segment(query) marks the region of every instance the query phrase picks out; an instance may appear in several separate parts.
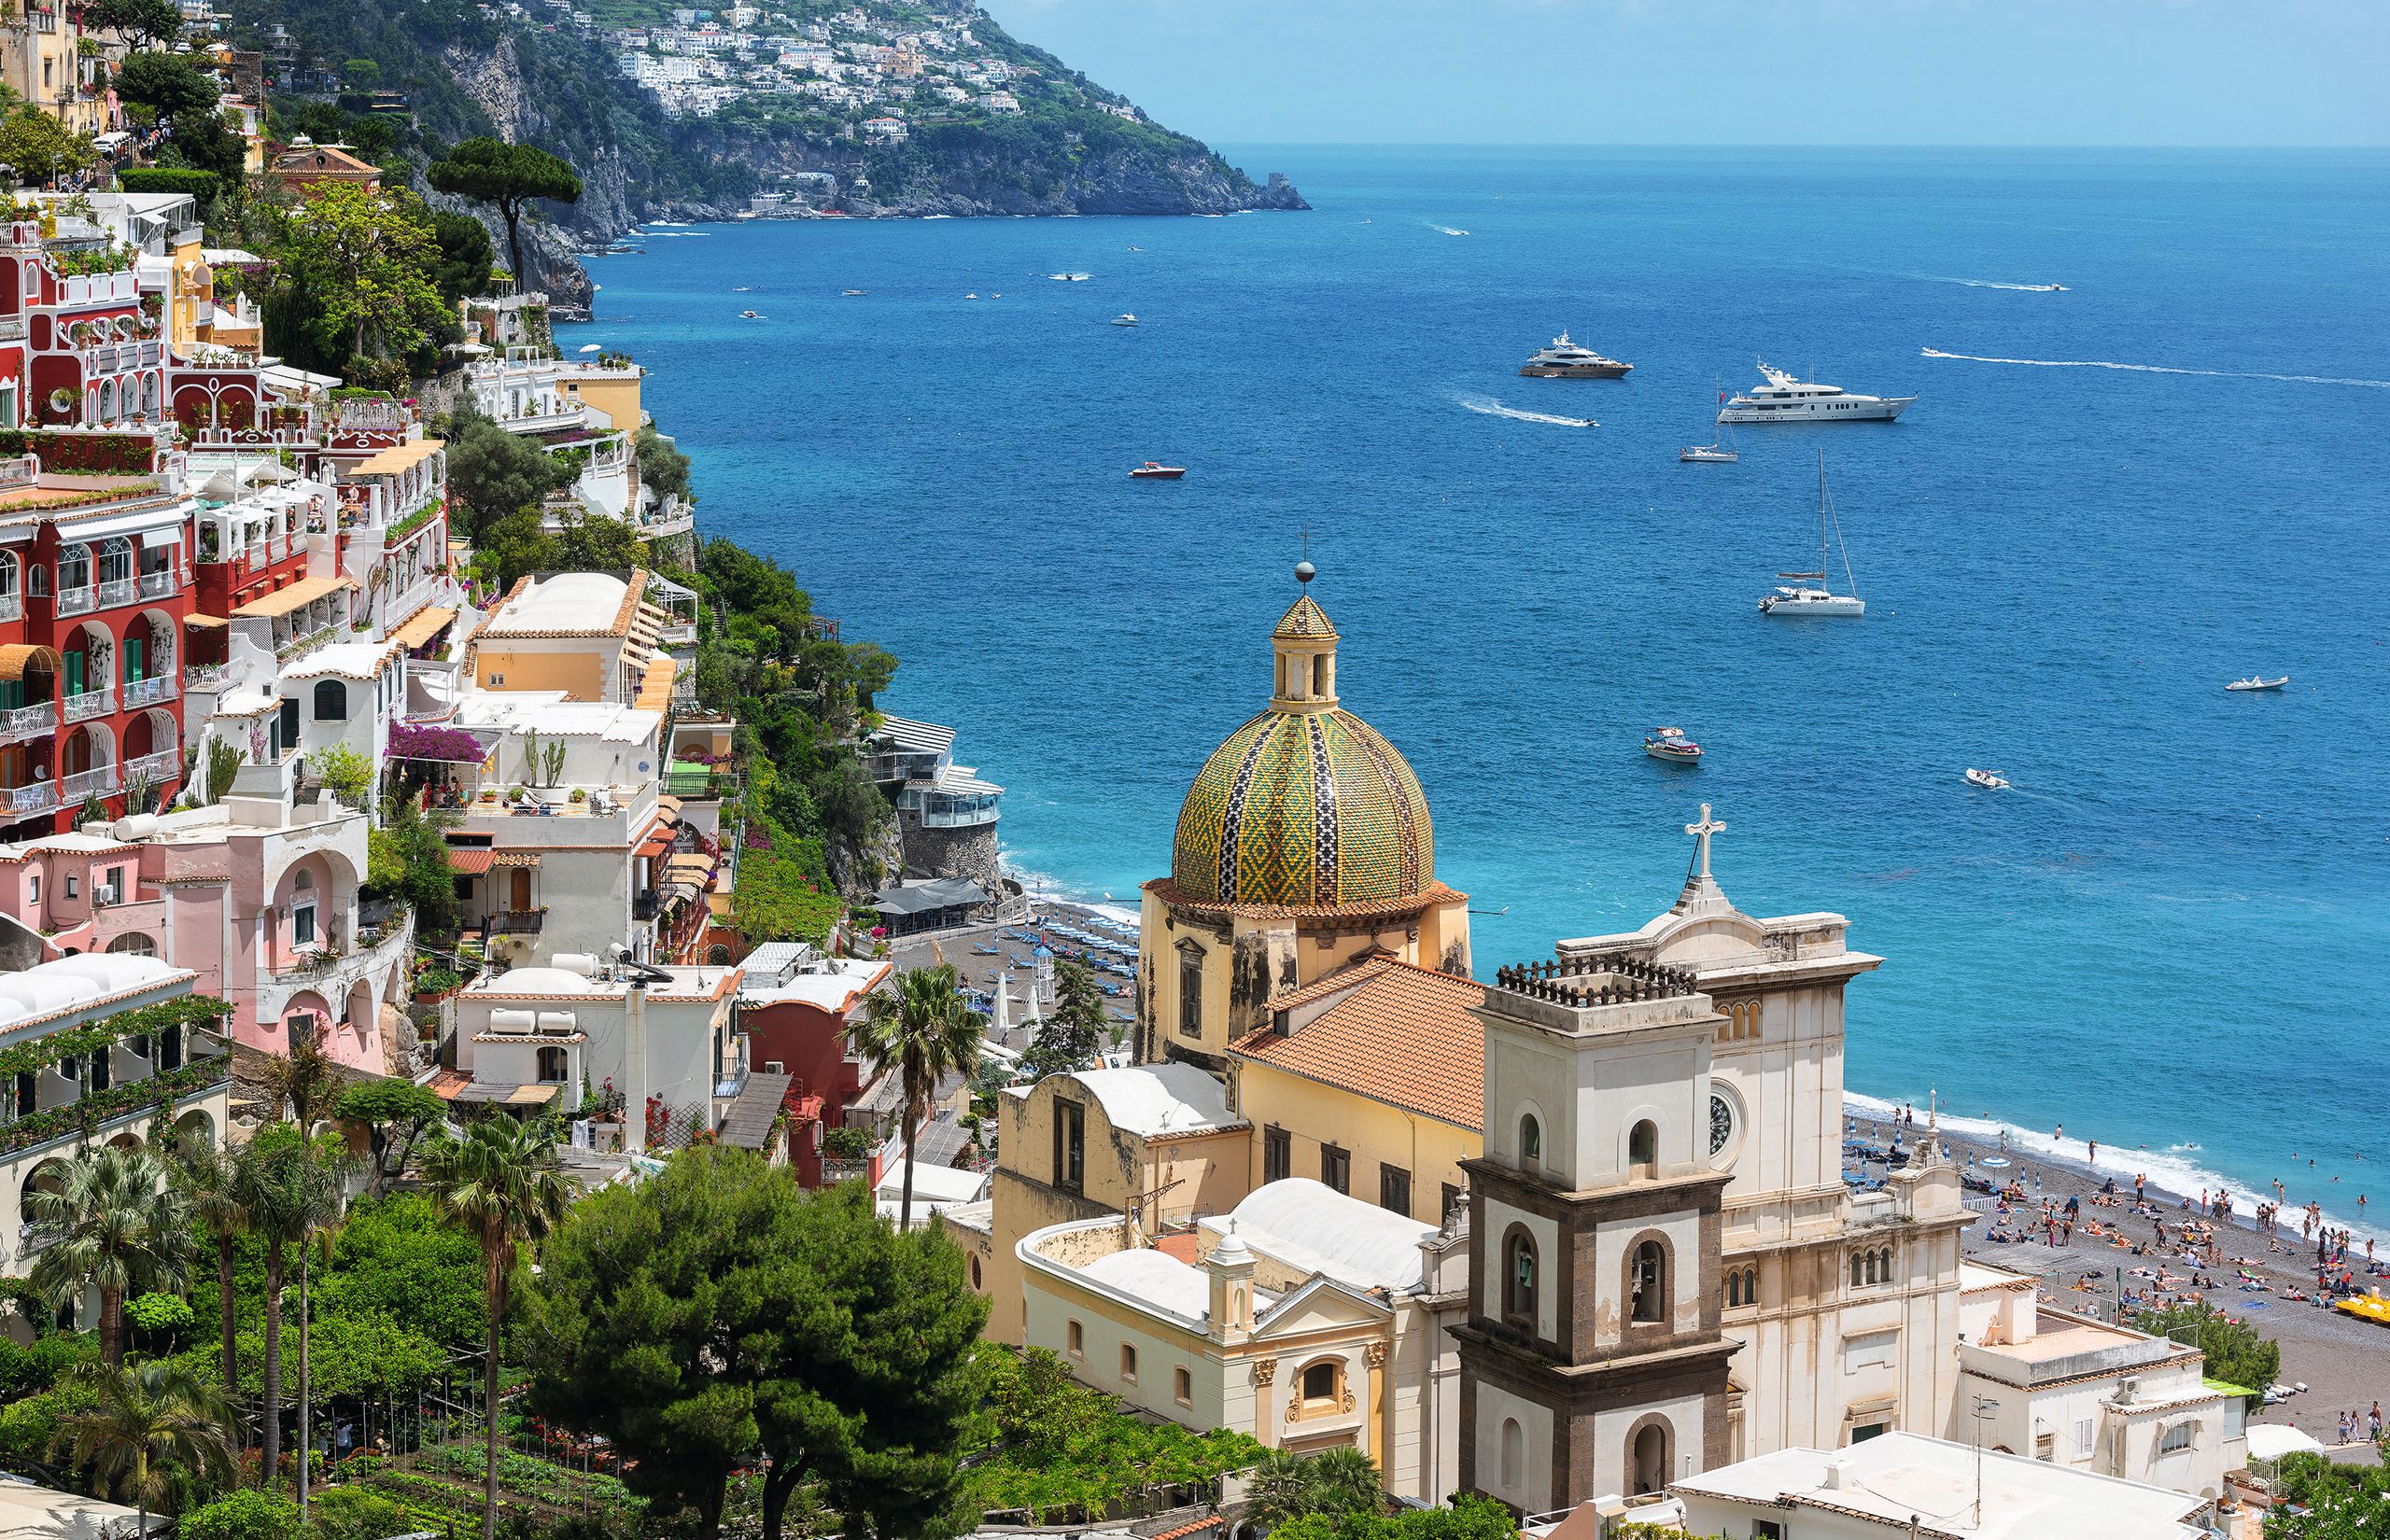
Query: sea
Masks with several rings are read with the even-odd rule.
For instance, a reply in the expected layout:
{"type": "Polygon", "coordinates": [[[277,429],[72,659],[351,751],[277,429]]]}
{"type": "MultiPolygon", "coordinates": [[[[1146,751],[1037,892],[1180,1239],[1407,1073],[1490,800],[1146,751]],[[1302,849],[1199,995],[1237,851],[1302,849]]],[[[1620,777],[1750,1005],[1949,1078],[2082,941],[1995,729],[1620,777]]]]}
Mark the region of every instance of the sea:
{"type": "Polygon", "coordinates": [[[694,457],[702,529],[777,557],[845,627],[903,660],[885,709],[955,725],[958,759],[1003,786],[1005,857],[1047,892],[1124,904],[1168,866],[1177,804],[1204,756],[1269,695],[1269,634],[1307,553],[1341,637],[1340,693],[1409,756],[1432,801],[1438,875],[1471,895],[1476,970],[1550,955],[1554,940],[1633,929],[1674,901],[1693,849],[1683,827],[1712,808],[1718,879],[1749,913],[1842,912],[1852,945],[1886,959],[1849,989],[1849,1088],[2011,1129],[2017,1140],[2180,1189],[2284,1190],[2368,1231],[2390,1196],[2390,152],[1232,147],[1236,164],[1288,174],[1315,207],[1300,215],[660,224],[591,266],[596,318],[559,336],[636,355],[652,413],[694,457]],[[1897,424],[1736,429],[1739,464],[1680,464],[1759,359],[1856,391],[1919,398],[1897,424]],[[1864,620],[1782,622],[1755,610],[1779,572],[1817,566],[1821,455],[1864,620]],[[1518,364],[1560,332],[1636,366],[1617,383],[1523,379],[1518,364]],[[1658,724],[1681,726],[1708,750],[1696,768],[1652,761],[1641,741],[1658,724]],[[1131,481],[1147,458],[1188,467],[1180,483],[1131,481]],[[2227,693],[2247,675],[2290,676],[2279,693],[2227,693]],[[1971,789],[1971,765],[2004,775],[2008,791],[1971,789]]]}

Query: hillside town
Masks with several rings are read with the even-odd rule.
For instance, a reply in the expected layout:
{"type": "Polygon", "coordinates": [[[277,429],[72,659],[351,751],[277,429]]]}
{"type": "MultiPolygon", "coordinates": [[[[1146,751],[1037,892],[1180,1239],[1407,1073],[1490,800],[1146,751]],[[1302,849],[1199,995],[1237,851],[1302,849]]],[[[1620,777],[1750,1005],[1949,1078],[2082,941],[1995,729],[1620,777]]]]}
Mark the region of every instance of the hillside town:
{"type": "MultiPolygon", "coordinates": [[[[738,4],[719,12],[677,7],[667,24],[616,27],[606,33],[626,77],[654,92],[669,112],[709,115],[745,98],[766,100],[839,119],[845,133],[902,139],[911,117],[977,114],[1019,116],[1022,91],[1042,71],[981,51],[967,19],[907,29],[852,7],[815,21],[738,4]]],[[[1124,102],[1097,100],[1094,107],[1132,122],[1142,120],[1136,107],[1124,102]]]]}
{"type": "MultiPolygon", "coordinates": [[[[1363,720],[1340,695],[1338,609],[1370,585],[1307,556],[1202,640],[1247,665],[1250,716],[1220,721],[1130,907],[1032,893],[1003,856],[1004,786],[969,763],[968,728],[894,714],[896,664],[768,556],[705,533],[690,458],[651,413],[647,368],[575,334],[517,272],[522,207],[580,195],[571,166],[530,147],[471,140],[414,161],[303,133],[228,44],[163,49],[181,23],[123,1],[0,26],[0,70],[25,99],[0,128],[52,160],[18,175],[0,239],[0,1533],[288,1537],[1081,1534],[1151,1540],[1593,1540],[1661,1534],[2340,1540],[2312,1518],[2380,1502],[2380,1414],[2329,1448],[2265,1414],[2301,1387],[2222,1284],[2113,1298],[1983,1234],[2033,1222],[2034,1187],[1947,1137],[1935,1101],[1863,1131],[1845,1104],[1846,998],[1879,968],[1864,916],[1736,903],[1731,808],[1621,836],[1685,857],[1680,887],[1604,892],[1642,918],[1483,959],[1426,789],[1397,745],[1425,724],[1363,720]]],[[[1017,114],[1024,77],[952,20],[893,33],[856,9],[810,22],[743,6],[610,33],[634,77],[693,115],[752,93],[802,97],[892,137],[919,111],[1017,114]]],[[[2110,1184],[2064,1212],[2157,1265],[2236,1241],[2229,1209],[2110,1184]]],[[[2383,1307],[2369,1244],[2319,1224],[2312,1244],[2324,1324],[2362,1344],[2383,1307]]]]}

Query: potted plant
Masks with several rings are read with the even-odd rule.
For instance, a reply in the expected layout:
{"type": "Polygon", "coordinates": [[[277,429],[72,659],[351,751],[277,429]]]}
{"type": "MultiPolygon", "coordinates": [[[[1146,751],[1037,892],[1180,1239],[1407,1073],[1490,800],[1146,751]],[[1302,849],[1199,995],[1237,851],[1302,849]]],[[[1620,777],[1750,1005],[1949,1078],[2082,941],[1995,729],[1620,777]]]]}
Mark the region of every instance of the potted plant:
{"type": "Polygon", "coordinates": [[[576,787],[569,792],[569,801],[576,805],[584,802],[586,794],[584,789],[576,787]]]}

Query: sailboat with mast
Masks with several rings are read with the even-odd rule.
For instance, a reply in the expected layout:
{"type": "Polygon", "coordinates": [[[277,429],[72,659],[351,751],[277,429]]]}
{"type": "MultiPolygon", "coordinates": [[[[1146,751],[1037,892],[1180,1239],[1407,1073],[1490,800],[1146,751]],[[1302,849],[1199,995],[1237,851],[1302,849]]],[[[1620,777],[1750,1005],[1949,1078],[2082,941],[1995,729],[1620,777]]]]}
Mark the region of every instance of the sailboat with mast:
{"type": "Polygon", "coordinates": [[[1831,498],[1821,451],[1819,457],[1819,512],[1821,531],[1821,554],[1817,571],[1778,572],[1777,577],[1792,581],[1790,585],[1779,586],[1757,602],[1762,614],[1803,618],[1857,618],[1864,615],[1865,605],[1855,592],[1856,585],[1831,498]],[[1840,548],[1849,592],[1837,594],[1831,589],[1829,574],[1832,552],[1840,548]]]}
{"type": "MultiPolygon", "coordinates": [[[[1713,441],[1708,446],[1685,446],[1680,452],[1680,463],[1738,463],[1738,451],[1732,441],[1730,426],[1723,436],[1725,441],[1722,444],[1719,434],[1713,433],[1713,441]]],[[[1717,399],[1722,403],[1727,398],[1722,390],[1717,390],[1717,399]]]]}

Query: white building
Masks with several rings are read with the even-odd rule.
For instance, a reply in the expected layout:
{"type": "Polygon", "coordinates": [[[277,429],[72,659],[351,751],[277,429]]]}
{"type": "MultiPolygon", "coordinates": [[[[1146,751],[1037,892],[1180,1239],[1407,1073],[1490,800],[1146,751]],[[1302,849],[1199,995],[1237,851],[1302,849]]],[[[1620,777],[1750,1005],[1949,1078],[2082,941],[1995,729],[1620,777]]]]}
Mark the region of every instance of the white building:
{"type": "Polygon", "coordinates": [[[2202,1354],[2196,1349],[2051,1308],[2041,1301],[2037,1282],[2029,1277],[1970,1262],[1961,1267],[1960,1376],[1949,1436],[1966,1437],[1974,1421],[1987,1446],[2060,1465],[2156,1485],[2213,1501],[2222,1493],[2225,1473],[2245,1463],[2242,1399],[2204,1381],[2202,1354]]]}
{"type": "Polygon", "coordinates": [[[2205,1540],[2213,1504],[2165,1489],[1897,1431],[1835,1451],[1792,1448],[1680,1479],[1668,1490],[1683,1505],[1683,1527],[1692,1534],[1830,1540],[2205,1540]]]}
{"type": "Polygon", "coordinates": [[[737,967],[656,969],[614,965],[586,956],[558,959],[567,966],[520,968],[484,975],[456,998],[457,1069],[435,1075],[431,1088],[450,1101],[555,1110],[593,1123],[591,1143],[633,1152],[678,1148],[698,1132],[716,1130],[748,1080],[745,1038],[736,1030],[733,1008],[740,972],[737,967]]]}

